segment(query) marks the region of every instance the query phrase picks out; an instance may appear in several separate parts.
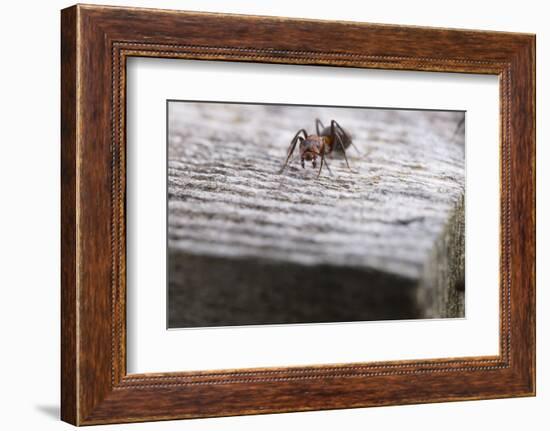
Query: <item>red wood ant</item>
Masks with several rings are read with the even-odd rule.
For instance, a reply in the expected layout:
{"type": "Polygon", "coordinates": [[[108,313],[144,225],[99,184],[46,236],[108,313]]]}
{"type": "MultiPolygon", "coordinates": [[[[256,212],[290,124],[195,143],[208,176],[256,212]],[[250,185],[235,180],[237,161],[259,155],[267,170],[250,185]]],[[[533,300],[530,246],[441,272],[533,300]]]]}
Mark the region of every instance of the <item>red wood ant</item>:
{"type": "Polygon", "coordinates": [[[326,128],[319,119],[316,119],[316,135],[310,134],[304,129],[300,129],[293,138],[288,148],[286,161],[279,171],[279,175],[284,171],[296,147],[296,145],[299,141],[299,149],[302,168],[305,168],[305,161],[312,161],[312,167],[316,169],[317,161],[317,157],[320,156],[321,160],[317,177],[319,177],[323,166],[326,165],[329,172],[332,175],[331,171],[325,156],[332,153],[335,150],[343,153],[348,168],[350,168],[346,154],[346,150],[351,144],[356,148],[352,141],[351,135],[342,128],[335,120],[331,120],[331,125],[326,128]]]}

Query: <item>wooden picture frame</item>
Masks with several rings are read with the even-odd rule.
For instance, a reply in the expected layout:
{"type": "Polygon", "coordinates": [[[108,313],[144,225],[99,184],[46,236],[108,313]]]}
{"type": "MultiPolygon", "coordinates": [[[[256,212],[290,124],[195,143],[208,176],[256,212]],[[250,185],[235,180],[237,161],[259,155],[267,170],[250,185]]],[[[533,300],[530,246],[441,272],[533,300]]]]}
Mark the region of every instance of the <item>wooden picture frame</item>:
{"type": "Polygon", "coordinates": [[[61,420],[80,425],[360,407],[535,395],[535,35],[523,34],[232,15],[79,5],[62,10],[61,42],[62,200],[62,231],[61,420]],[[130,56],[334,66],[361,68],[491,74],[500,76],[501,183],[500,256],[500,355],[488,357],[468,357],[337,365],[144,374],[126,374],[125,150],[125,64],[130,56]]]}

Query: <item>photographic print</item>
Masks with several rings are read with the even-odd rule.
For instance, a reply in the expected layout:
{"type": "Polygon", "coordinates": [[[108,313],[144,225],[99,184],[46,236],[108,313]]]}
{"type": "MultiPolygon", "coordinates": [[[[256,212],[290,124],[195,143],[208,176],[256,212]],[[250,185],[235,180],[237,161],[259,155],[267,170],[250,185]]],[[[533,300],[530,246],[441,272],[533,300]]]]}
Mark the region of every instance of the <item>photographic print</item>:
{"type": "Polygon", "coordinates": [[[465,222],[464,207],[465,185],[465,111],[454,111],[239,103],[168,100],[167,105],[167,142],[168,328],[183,328],[282,324],[328,323],[410,319],[461,318],[465,316],[465,222]]]}

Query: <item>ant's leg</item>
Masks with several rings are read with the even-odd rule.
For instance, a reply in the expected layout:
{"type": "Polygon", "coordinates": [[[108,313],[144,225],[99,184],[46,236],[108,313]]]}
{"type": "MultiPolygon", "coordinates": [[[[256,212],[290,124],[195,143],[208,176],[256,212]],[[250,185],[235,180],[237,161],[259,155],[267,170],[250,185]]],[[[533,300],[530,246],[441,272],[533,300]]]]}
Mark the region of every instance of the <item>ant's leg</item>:
{"type": "Polygon", "coordinates": [[[361,155],[361,152],[359,150],[352,141],[350,142],[351,146],[353,146],[355,150],[356,150],[359,155],[361,155]]]}
{"type": "Polygon", "coordinates": [[[330,175],[333,176],[333,174],[328,163],[328,159],[324,157],[322,157],[319,171],[318,172],[317,179],[320,176],[322,168],[324,165],[326,166],[328,170],[330,175]]]}
{"type": "Polygon", "coordinates": [[[320,136],[322,131],[323,131],[325,127],[324,126],[322,122],[317,117],[315,124],[316,122],[316,132],[318,136],[320,136]]]}
{"type": "Polygon", "coordinates": [[[336,121],[332,120],[331,123],[331,137],[333,141],[333,143],[336,139],[340,145],[348,168],[349,169],[351,170],[347,157],[345,147],[340,136],[337,132],[335,128],[335,125],[337,125],[336,121]]]}
{"type": "Polygon", "coordinates": [[[328,159],[326,158],[325,157],[324,162],[328,170],[330,175],[333,176],[333,174],[328,163],[328,159]]]}
{"type": "Polygon", "coordinates": [[[458,123],[453,134],[453,138],[457,135],[460,129],[464,126],[465,122],[465,116],[463,116],[461,120],[458,123]]]}
{"type": "Polygon", "coordinates": [[[334,120],[332,120],[331,124],[331,126],[333,122],[334,124],[340,131],[345,137],[347,137],[350,143],[358,153],[359,154],[361,155],[361,153],[357,147],[356,147],[351,138],[343,128],[334,120]]]}
{"type": "Polygon", "coordinates": [[[324,157],[324,153],[321,157],[320,167],[318,173],[317,178],[319,178],[325,161],[324,157]]]}
{"type": "Polygon", "coordinates": [[[327,165],[326,166],[331,176],[333,175],[328,163],[327,159],[325,157],[324,147],[321,147],[321,161],[320,166],[317,177],[318,179],[320,175],[323,165],[327,165]]]}
{"type": "Polygon", "coordinates": [[[292,140],[289,146],[287,153],[287,157],[284,164],[278,172],[278,175],[282,173],[286,167],[294,151],[300,135],[302,132],[307,139],[307,133],[304,129],[300,129],[296,134],[292,140]]]}

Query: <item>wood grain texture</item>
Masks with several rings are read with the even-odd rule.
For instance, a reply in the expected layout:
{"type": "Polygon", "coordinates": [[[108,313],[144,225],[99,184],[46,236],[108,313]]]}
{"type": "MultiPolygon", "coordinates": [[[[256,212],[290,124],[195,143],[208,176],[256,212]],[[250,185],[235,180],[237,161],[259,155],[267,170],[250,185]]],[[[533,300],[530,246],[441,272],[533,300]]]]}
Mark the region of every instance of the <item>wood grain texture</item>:
{"type": "Polygon", "coordinates": [[[90,6],[76,6],[62,11],[62,194],[62,419],[77,425],[102,423],[355,407],[533,395],[535,390],[535,185],[534,99],[535,39],[533,35],[364,24],[90,6]],[[501,309],[501,349],[499,357],[440,359],[402,363],[391,362],[251,370],[237,370],[127,375],[125,367],[125,59],[135,55],[156,57],[299,64],[497,74],[501,79],[501,309]]]}
{"type": "Polygon", "coordinates": [[[460,287],[464,282],[464,128],[457,134],[464,112],[442,112],[182,102],[169,102],[168,173],[168,231],[169,327],[242,325],[252,324],[464,317],[460,287]],[[328,158],[333,175],[325,168],[320,178],[309,162],[302,170],[297,152],[284,173],[278,174],[291,139],[302,126],[315,134],[314,121],[318,117],[327,122],[334,117],[352,133],[356,148],[348,148],[349,169],[337,151],[328,158]]]}

